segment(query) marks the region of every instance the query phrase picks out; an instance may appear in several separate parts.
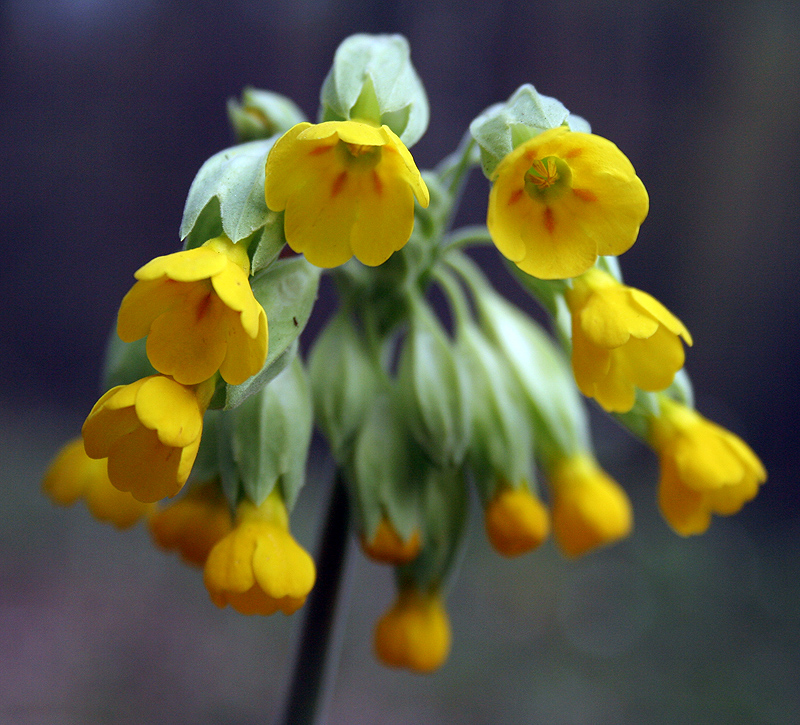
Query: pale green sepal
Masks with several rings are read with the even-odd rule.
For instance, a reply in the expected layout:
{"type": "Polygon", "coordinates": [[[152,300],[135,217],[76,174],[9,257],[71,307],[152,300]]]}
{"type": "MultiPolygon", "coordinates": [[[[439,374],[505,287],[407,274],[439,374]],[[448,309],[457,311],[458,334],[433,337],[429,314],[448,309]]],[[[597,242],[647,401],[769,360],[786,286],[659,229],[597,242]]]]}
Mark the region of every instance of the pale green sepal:
{"type": "Polygon", "coordinates": [[[191,185],[185,206],[179,235],[185,242],[186,248],[198,246],[210,238],[191,233],[198,220],[205,226],[213,226],[213,208],[207,209],[210,201],[215,197],[219,203],[220,225],[225,236],[235,243],[248,238],[271,221],[272,233],[269,244],[283,246],[283,225],[274,222],[274,213],[267,209],[265,198],[265,165],[267,155],[277,136],[228,148],[214,155],[203,164],[191,185]]]}
{"type": "Polygon", "coordinates": [[[228,100],[227,107],[229,119],[240,143],[248,142],[283,134],[296,124],[307,120],[300,108],[288,97],[269,91],[245,87],[242,93],[242,102],[232,98],[228,100]]]}
{"type": "Polygon", "coordinates": [[[199,449],[188,482],[205,482],[218,478],[220,474],[219,449],[219,432],[220,418],[223,414],[219,411],[206,411],[203,420],[203,429],[199,449]]]}
{"type": "Polygon", "coordinates": [[[261,371],[240,385],[231,385],[220,381],[211,402],[210,408],[232,409],[238,406],[248,397],[257,392],[284,368],[294,354],[291,348],[307,324],[316,298],[321,270],[305,261],[304,257],[294,257],[277,261],[251,279],[251,286],[255,297],[265,310],[267,316],[269,344],[265,363],[261,371]]]}
{"type": "Polygon", "coordinates": [[[429,464],[421,477],[421,506],[424,519],[423,530],[423,546],[418,556],[410,563],[397,567],[396,572],[401,588],[405,585],[412,584],[423,590],[430,590],[440,587],[454,568],[463,543],[468,515],[468,504],[467,487],[464,472],[461,468],[438,468],[429,464]]]}
{"type": "Polygon", "coordinates": [[[395,399],[387,392],[374,399],[354,442],[351,473],[356,511],[362,533],[367,540],[373,540],[378,524],[384,516],[388,516],[397,533],[405,540],[421,525],[419,508],[420,482],[420,471],[424,464],[424,458],[411,439],[395,399]]]}
{"type": "Polygon", "coordinates": [[[470,437],[470,414],[468,385],[464,368],[442,326],[424,303],[413,304],[410,326],[398,362],[397,393],[412,435],[433,461],[443,466],[458,464],[463,460],[470,437]]]}
{"type": "Polygon", "coordinates": [[[570,113],[565,122],[571,131],[585,133],[591,133],[591,125],[586,119],[580,116],[570,113]]]}
{"type": "Polygon", "coordinates": [[[491,179],[495,169],[502,159],[518,146],[541,132],[564,124],[570,115],[568,111],[558,99],[540,95],[532,85],[526,84],[516,90],[512,96],[504,103],[495,104],[487,109],[471,122],[470,131],[481,149],[481,163],[485,175],[491,179]]]}
{"type": "Polygon", "coordinates": [[[380,125],[385,124],[397,134],[406,146],[410,147],[422,137],[428,125],[429,109],[427,97],[422,83],[410,61],[410,48],[404,36],[356,34],[345,39],[335,53],[333,64],[322,86],[320,117],[321,121],[360,120],[380,125]]]}
{"type": "Polygon", "coordinates": [[[300,358],[296,355],[290,364],[256,395],[251,396],[235,410],[220,414],[224,422],[224,433],[229,439],[230,455],[236,469],[244,496],[259,506],[272,491],[275,485],[279,483],[287,508],[292,507],[305,480],[305,471],[312,430],[313,419],[310,387],[300,358]]]}
{"type": "Polygon", "coordinates": [[[472,438],[467,455],[467,463],[484,504],[492,499],[499,483],[517,487],[522,481],[531,482],[534,476],[533,441],[534,435],[529,407],[507,362],[473,323],[459,327],[456,352],[464,362],[469,376],[472,405],[472,438]]]}
{"type": "Polygon", "coordinates": [[[345,311],[339,310],[317,338],[309,355],[309,371],[313,393],[316,421],[329,444],[334,459],[341,464],[349,460],[355,434],[373,403],[378,389],[380,372],[373,363],[363,338],[358,332],[351,317],[345,311]]]}
{"type": "Polygon", "coordinates": [[[102,381],[104,392],[116,386],[130,384],[140,379],[157,373],[150,363],[146,353],[146,337],[130,343],[122,342],[114,329],[109,336],[105,354],[102,381]]]}

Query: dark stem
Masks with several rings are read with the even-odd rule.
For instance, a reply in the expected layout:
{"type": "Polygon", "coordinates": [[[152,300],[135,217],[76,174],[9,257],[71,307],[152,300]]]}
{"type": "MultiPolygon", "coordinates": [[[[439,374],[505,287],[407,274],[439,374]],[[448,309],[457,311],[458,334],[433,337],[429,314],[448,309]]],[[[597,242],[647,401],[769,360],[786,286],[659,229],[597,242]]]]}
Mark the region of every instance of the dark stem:
{"type": "Polygon", "coordinates": [[[350,508],[347,494],[341,472],[337,471],[330,498],[317,560],[317,579],[305,605],[305,615],[298,652],[285,710],[278,722],[282,725],[312,725],[323,722],[338,663],[343,627],[336,627],[337,607],[347,561],[350,508]]]}

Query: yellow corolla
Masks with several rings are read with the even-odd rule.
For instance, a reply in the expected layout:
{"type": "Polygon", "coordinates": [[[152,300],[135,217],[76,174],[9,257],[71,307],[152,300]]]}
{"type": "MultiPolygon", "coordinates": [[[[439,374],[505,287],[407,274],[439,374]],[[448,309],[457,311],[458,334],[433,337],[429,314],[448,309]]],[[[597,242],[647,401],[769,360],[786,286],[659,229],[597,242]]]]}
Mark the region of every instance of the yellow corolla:
{"type": "Polygon", "coordinates": [[[747,444],[738,436],[708,420],[691,408],[661,396],[659,416],[651,420],[650,441],[659,456],[661,472],[659,484],[659,503],[663,516],[676,532],[685,536],[702,533],[709,527],[712,514],[731,515],[738,512],[744,504],[756,496],[759,486],[766,481],[767,473],[761,461],[747,444]]]}
{"type": "Polygon", "coordinates": [[[194,385],[209,378],[219,371],[223,379],[230,384],[240,384],[261,370],[266,358],[268,341],[266,313],[253,295],[249,281],[249,261],[245,247],[220,236],[197,248],[155,258],[134,273],[138,281],[123,299],[118,315],[117,330],[122,341],[132,342],[147,335],[147,356],[155,369],[185,385],[194,385]]]}
{"type": "Polygon", "coordinates": [[[566,299],[572,315],[572,365],[577,385],[584,395],[595,398],[604,409],[610,412],[628,412],[634,405],[637,387],[647,391],[662,391],[673,382],[675,374],[684,365],[685,353],[680,337],[691,346],[692,338],[683,323],[653,297],[639,290],[621,284],[606,272],[593,268],[573,281],[573,288],[567,292],[566,299]]]}
{"type": "Polygon", "coordinates": [[[212,601],[221,608],[229,604],[241,614],[271,615],[279,610],[286,614],[291,614],[303,605],[314,584],[316,572],[312,558],[295,540],[289,531],[288,517],[285,506],[276,488],[259,507],[246,500],[238,505],[235,527],[213,547],[205,563],[204,581],[212,601]]]}
{"type": "Polygon", "coordinates": [[[396,530],[388,517],[383,517],[380,522],[370,542],[362,537],[362,548],[366,555],[378,562],[396,565],[407,563],[415,559],[419,554],[421,547],[421,539],[419,530],[415,529],[405,541],[396,530]]]}
{"type": "Polygon", "coordinates": [[[76,438],[65,445],[48,469],[43,480],[43,490],[54,503],[64,506],[73,505],[78,499],[84,499],[87,507],[92,515],[98,520],[108,522],[121,529],[127,528],[133,525],[151,509],[151,504],[143,503],[137,500],[129,493],[121,491],[114,487],[108,477],[106,460],[94,460],[86,455],[82,438],[76,438]]]}
{"type": "Polygon", "coordinates": [[[629,498],[620,485],[605,473],[589,454],[580,454],[560,460],[551,472],[549,481],[552,491],[552,513],[554,538],[565,555],[572,557],[577,557],[597,547],[614,542],[627,536],[632,528],[632,508],[629,498]]]}
{"type": "Polygon", "coordinates": [[[284,230],[288,245],[314,265],[327,268],[343,264],[353,256],[368,266],[380,265],[406,244],[412,232],[414,221],[414,197],[423,208],[429,205],[429,192],[410,153],[400,139],[386,125],[379,127],[356,121],[332,121],[314,125],[306,122],[295,125],[275,143],[266,161],[266,206],[275,211],[285,210],[284,230]]]}
{"type": "Polygon", "coordinates": [[[549,535],[550,527],[548,511],[544,504],[524,485],[517,488],[502,486],[486,507],[484,513],[485,528],[492,547],[499,553],[508,557],[518,556],[540,546],[549,535]]]}
{"type": "Polygon", "coordinates": [[[573,132],[562,126],[543,132],[519,146],[504,158],[494,171],[489,201],[487,224],[492,238],[501,253],[530,275],[543,279],[564,279],[581,274],[594,264],[598,255],[618,255],[629,249],[636,240],[639,228],[647,214],[649,202],[645,188],[628,159],[612,142],[592,134],[573,132]]]}
{"type": "Polygon", "coordinates": [[[405,668],[422,673],[434,671],[444,663],[449,653],[451,641],[450,623],[439,590],[424,592],[412,586],[401,588],[394,606],[377,622],[374,637],[375,650],[379,659],[388,666],[405,668]]]}
{"type": "Polygon", "coordinates": [[[217,482],[214,481],[192,486],[185,496],[167,507],[156,510],[149,517],[149,527],[153,540],[161,549],[177,551],[186,563],[200,567],[204,565],[211,550],[232,528],[233,521],[229,506],[217,482]]]}
{"type": "Polygon", "coordinates": [[[85,450],[90,458],[99,459],[108,458],[108,477],[117,490],[130,492],[137,500],[147,503],[175,495],[185,483],[195,461],[201,438],[204,414],[213,391],[213,385],[185,386],[168,377],[157,375],[141,379],[132,384],[113,388],[103,395],[90,412],[82,428],[85,450]]]}

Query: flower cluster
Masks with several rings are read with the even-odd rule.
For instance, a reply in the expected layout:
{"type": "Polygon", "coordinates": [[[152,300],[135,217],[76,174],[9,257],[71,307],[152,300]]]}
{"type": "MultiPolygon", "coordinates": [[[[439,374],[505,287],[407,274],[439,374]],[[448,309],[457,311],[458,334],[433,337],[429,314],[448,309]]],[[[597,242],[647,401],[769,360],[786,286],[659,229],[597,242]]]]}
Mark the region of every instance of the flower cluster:
{"type": "Polygon", "coordinates": [[[477,116],[459,147],[433,170],[420,172],[409,149],[425,133],[429,108],[404,38],[358,35],[343,42],[321,92],[319,123],[310,123],[290,100],[253,88],[229,112],[241,142],[205,162],[189,191],[181,231],[185,249],[154,259],[135,272],[136,282],[122,301],[106,367],[106,390],[82,425],[83,440],[69,442],[46,473],[43,490],[59,505],[83,499],[96,517],[122,528],[146,517],[155,544],[201,569],[212,602],[248,614],[294,613],[313,592],[316,564],[291,534],[289,516],[303,485],[314,423],[323,432],[352,506],[355,531],[367,556],[395,568],[396,599],[375,625],[374,652],[387,665],[429,673],[444,664],[452,643],[445,599],[464,537],[473,490],[482,507],[486,540],[502,557],[521,556],[552,538],[565,557],[578,557],[630,535],[632,507],[624,488],[603,470],[593,449],[583,393],[653,448],[661,464],[658,501],[667,523],[682,536],[704,532],[714,515],[731,515],[754,497],[767,475],[759,459],[740,438],[703,418],[693,407],[683,361],[692,339],[684,324],[651,295],[623,283],[616,257],[633,246],[648,210],[648,194],[627,156],[556,101],[528,86],[477,116]],[[499,294],[463,247],[493,241],[515,276],[553,319],[555,336],[499,294]],[[480,164],[490,184],[485,228],[450,229],[466,174],[480,164]],[[322,269],[334,277],[340,304],[302,360],[297,342],[312,312],[322,269]],[[433,287],[447,303],[449,327],[430,293],[433,287]]]}

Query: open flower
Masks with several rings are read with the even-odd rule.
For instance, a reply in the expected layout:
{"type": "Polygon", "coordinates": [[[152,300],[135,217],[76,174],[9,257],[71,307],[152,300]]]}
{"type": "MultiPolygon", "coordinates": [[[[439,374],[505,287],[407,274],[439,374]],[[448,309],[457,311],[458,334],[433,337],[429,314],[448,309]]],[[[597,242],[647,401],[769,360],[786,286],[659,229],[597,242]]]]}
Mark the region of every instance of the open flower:
{"type": "Polygon", "coordinates": [[[597,547],[614,542],[627,536],[632,529],[632,508],[629,498],[621,486],[604,472],[589,454],[581,454],[559,460],[550,474],[550,484],[552,491],[552,512],[554,536],[563,553],[570,557],[577,557],[597,547]]]}
{"type": "Polygon", "coordinates": [[[106,461],[93,459],[87,456],[82,439],[76,438],[65,445],[46,472],[42,486],[44,491],[53,502],[59,505],[68,506],[83,498],[92,516],[99,520],[109,522],[121,530],[133,525],[150,510],[151,505],[137,500],[129,493],[121,491],[114,487],[108,477],[106,461]]]}
{"type": "Polygon", "coordinates": [[[586,396],[595,398],[604,409],[610,412],[627,412],[634,406],[637,387],[647,391],[665,390],[673,381],[675,374],[684,365],[685,353],[680,337],[691,346],[692,338],[683,323],[653,297],[637,289],[623,285],[606,272],[593,268],[573,281],[573,288],[567,292],[566,299],[572,314],[572,365],[578,387],[586,396]]]}
{"type": "Polygon", "coordinates": [[[527,486],[523,485],[517,488],[502,486],[486,507],[484,513],[485,528],[492,547],[499,553],[508,557],[517,556],[536,548],[544,542],[549,534],[550,528],[548,512],[543,503],[528,490],[527,486]]]}
{"type": "Polygon", "coordinates": [[[320,267],[335,267],[348,261],[353,255],[364,264],[374,266],[381,264],[408,242],[414,223],[414,196],[424,208],[429,204],[429,193],[411,155],[399,138],[386,125],[379,127],[356,121],[332,121],[314,125],[304,122],[296,125],[275,143],[267,159],[265,192],[267,206],[274,211],[285,210],[284,230],[287,242],[294,251],[303,253],[308,261],[320,267]]]}
{"type": "Polygon", "coordinates": [[[234,529],[218,542],[211,551],[205,564],[204,580],[212,601],[221,608],[229,604],[241,614],[271,615],[279,610],[286,614],[291,614],[302,606],[315,581],[316,571],[312,557],[294,540],[289,531],[287,510],[277,488],[259,507],[247,500],[239,504],[234,529]]]}
{"type": "Polygon", "coordinates": [[[194,385],[206,380],[219,371],[223,379],[230,384],[240,384],[262,369],[266,358],[268,339],[266,313],[253,295],[249,282],[249,261],[245,247],[219,236],[200,247],[155,258],[134,274],[138,281],[123,299],[118,315],[117,330],[122,341],[132,342],[147,335],[147,356],[155,369],[185,385],[194,385]]]}
{"type": "Polygon", "coordinates": [[[195,461],[201,438],[204,414],[213,391],[213,385],[187,386],[161,375],[153,375],[139,380],[129,385],[115,387],[105,393],[95,405],[84,423],[82,430],[85,450],[90,458],[99,459],[108,458],[108,477],[117,490],[130,492],[137,500],[147,503],[175,495],[185,483],[195,461]]]}
{"type": "Polygon", "coordinates": [[[415,529],[405,541],[396,530],[388,518],[384,516],[379,523],[374,535],[370,541],[362,538],[362,548],[365,554],[374,560],[383,563],[398,565],[410,562],[418,556],[421,548],[421,541],[419,529],[415,529]]]}
{"type": "Polygon", "coordinates": [[[632,246],[648,210],[648,194],[629,161],[612,142],[596,135],[571,131],[562,126],[545,131],[517,147],[502,160],[495,170],[489,201],[487,225],[493,240],[500,251],[526,273],[541,279],[569,278],[582,273],[594,264],[598,255],[620,255],[632,246]]]}
{"type": "Polygon", "coordinates": [[[154,511],[149,518],[149,528],[153,539],[158,546],[166,550],[176,550],[187,564],[200,567],[204,565],[211,550],[222,538],[230,532],[233,522],[229,506],[217,482],[212,481],[191,487],[185,496],[168,506],[154,511]]]}
{"type": "Polygon", "coordinates": [[[676,532],[685,536],[702,533],[709,527],[712,514],[731,515],[738,512],[745,503],[754,498],[760,485],[766,481],[767,473],[759,458],[741,438],[710,421],[692,409],[661,395],[660,402],[660,415],[651,421],[650,440],[660,459],[659,503],[663,516],[676,532]]]}
{"type": "Polygon", "coordinates": [[[405,668],[422,673],[434,671],[442,665],[449,654],[451,639],[449,619],[438,590],[423,592],[412,585],[401,588],[393,607],[381,617],[376,626],[374,637],[375,650],[379,659],[388,666],[405,668]]]}

